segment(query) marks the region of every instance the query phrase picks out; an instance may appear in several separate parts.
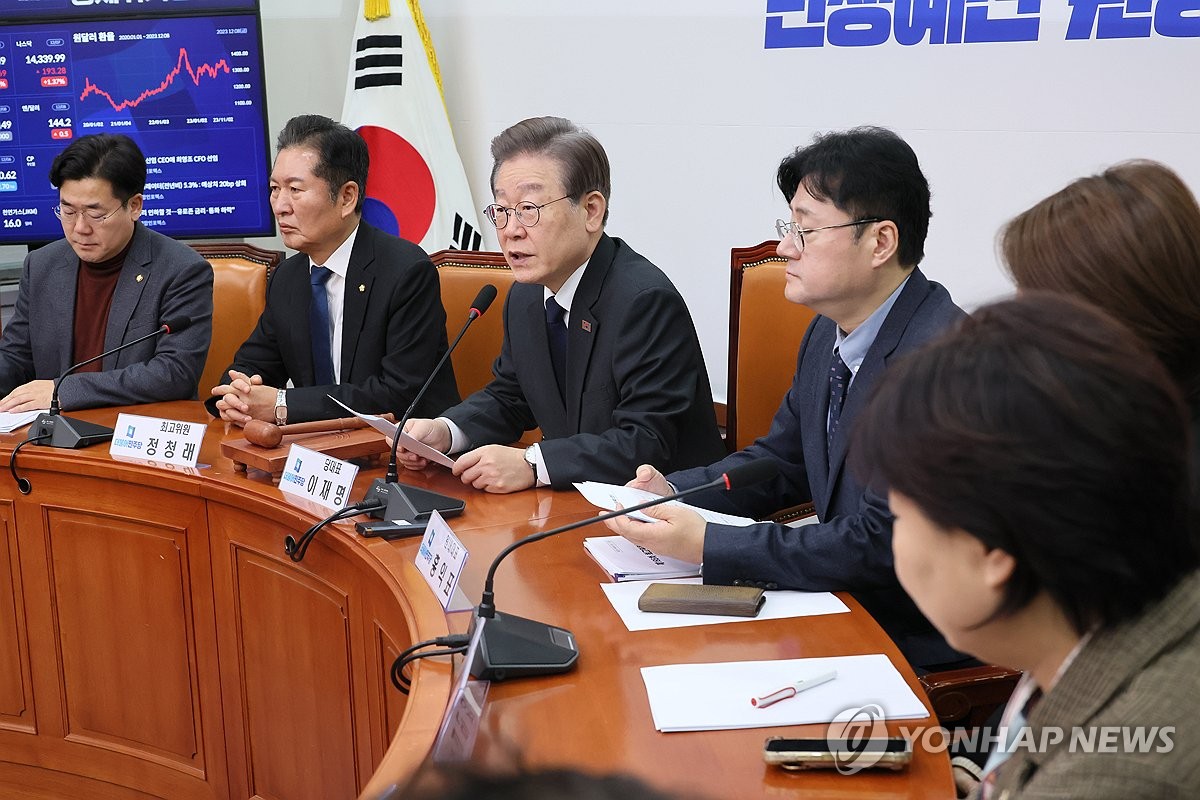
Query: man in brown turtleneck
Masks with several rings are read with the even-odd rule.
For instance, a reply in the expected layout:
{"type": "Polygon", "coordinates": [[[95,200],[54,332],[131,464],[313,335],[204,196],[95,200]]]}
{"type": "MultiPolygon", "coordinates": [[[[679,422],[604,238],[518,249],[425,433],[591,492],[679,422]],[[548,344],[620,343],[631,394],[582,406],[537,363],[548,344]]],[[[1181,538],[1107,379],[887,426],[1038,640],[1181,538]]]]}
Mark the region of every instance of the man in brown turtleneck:
{"type": "Polygon", "coordinates": [[[194,398],[211,337],[212,267],[193,250],[139,224],[146,171],[144,155],[127,136],[102,134],[77,139],[55,158],[50,171],[51,182],[59,191],[59,205],[53,210],[62,222],[65,238],[30,253],[25,261],[15,311],[0,340],[0,411],[43,409],[49,406],[54,380],[70,366],[152,332],[167,318],[187,318],[191,323],[183,329],[128,348],[77,371],[63,381],[59,391],[62,408],[69,409],[194,398]]]}

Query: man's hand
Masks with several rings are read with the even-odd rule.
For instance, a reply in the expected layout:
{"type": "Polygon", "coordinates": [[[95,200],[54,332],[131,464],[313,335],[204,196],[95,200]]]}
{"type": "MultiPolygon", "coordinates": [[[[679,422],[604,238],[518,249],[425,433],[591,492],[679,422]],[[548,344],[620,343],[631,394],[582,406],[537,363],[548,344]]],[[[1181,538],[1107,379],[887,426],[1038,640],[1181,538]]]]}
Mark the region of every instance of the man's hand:
{"type": "Polygon", "coordinates": [[[670,505],[663,505],[644,509],[640,512],[660,521],[648,523],[624,516],[606,520],[604,524],[611,530],[636,544],[647,548],[657,554],[699,564],[703,559],[706,522],[694,511],[670,505]]]}
{"type": "Polygon", "coordinates": [[[211,394],[220,398],[216,405],[222,419],[242,425],[253,419],[274,423],[275,419],[275,402],[277,395],[277,388],[263,385],[262,376],[256,375],[250,376],[233,369],[229,370],[230,383],[212,388],[211,394]]]}
{"type": "MultiPolygon", "coordinates": [[[[404,432],[418,441],[444,453],[448,451],[451,445],[452,439],[450,430],[444,421],[436,419],[410,419],[405,426],[404,432]]],[[[398,462],[408,469],[413,470],[424,470],[428,463],[427,459],[408,450],[402,446],[397,449],[398,462]]],[[[390,447],[394,443],[389,439],[388,443],[390,447]]]]}
{"type": "Polygon", "coordinates": [[[498,445],[487,445],[463,454],[455,463],[453,474],[460,476],[465,484],[493,493],[509,493],[531,488],[537,483],[530,465],[524,460],[524,449],[498,445]]]}
{"type": "Polygon", "coordinates": [[[17,387],[0,401],[0,412],[19,412],[49,408],[53,392],[54,380],[34,380],[17,387]]]}
{"type": "Polygon", "coordinates": [[[662,474],[654,467],[648,464],[644,464],[638,467],[635,479],[628,482],[626,486],[643,490],[659,496],[663,496],[673,493],[673,489],[662,474]]]}

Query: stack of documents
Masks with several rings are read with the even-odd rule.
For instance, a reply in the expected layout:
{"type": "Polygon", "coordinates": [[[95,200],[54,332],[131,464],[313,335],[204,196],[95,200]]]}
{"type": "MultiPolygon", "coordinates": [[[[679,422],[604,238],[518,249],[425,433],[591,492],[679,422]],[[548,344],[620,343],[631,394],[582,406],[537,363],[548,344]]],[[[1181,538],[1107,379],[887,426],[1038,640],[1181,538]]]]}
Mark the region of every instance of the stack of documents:
{"type": "Polygon", "coordinates": [[[820,658],[672,665],[641,668],[656,729],[663,732],[769,727],[830,722],[856,714],[885,719],[912,719],[928,717],[929,712],[884,654],[820,658]],[[797,682],[836,670],[836,678],[766,707],[753,706],[750,701],[797,682]]]}
{"type": "Polygon", "coordinates": [[[9,433],[27,425],[33,421],[41,414],[46,412],[46,409],[21,412],[0,412],[0,433],[9,433]]]}
{"type": "MultiPolygon", "coordinates": [[[[628,508],[658,498],[659,496],[637,488],[588,481],[573,484],[587,500],[597,507],[612,511],[619,507],[628,508]]],[[[669,501],[662,504],[666,506],[676,506],[694,511],[709,523],[739,526],[755,524],[754,519],[709,510],[688,505],[679,501],[669,501]]],[[[654,521],[653,518],[641,512],[633,512],[628,516],[645,521],[654,521]]]]}
{"type": "Polygon", "coordinates": [[[699,576],[700,565],[658,555],[619,536],[585,538],[584,543],[585,550],[605,571],[613,581],[635,581],[699,576]]]}

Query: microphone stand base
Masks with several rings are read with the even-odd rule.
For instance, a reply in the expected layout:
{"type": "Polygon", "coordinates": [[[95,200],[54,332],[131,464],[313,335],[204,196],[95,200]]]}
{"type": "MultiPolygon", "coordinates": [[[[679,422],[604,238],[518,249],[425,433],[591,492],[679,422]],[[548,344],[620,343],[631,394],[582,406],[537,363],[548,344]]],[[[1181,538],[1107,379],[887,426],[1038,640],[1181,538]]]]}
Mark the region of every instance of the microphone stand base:
{"type": "Polygon", "coordinates": [[[396,520],[403,520],[411,523],[427,521],[434,509],[444,518],[460,515],[465,510],[465,500],[399,483],[392,483],[376,478],[366,494],[365,500],[379,499],[386,504],[385,508],[371,511],[370,516],[375,519],[396,520]]]}
{"type": "Polygon", "coordinates": [[[568,672],[575,667],[579,655],[573,633],[565,629],[496,611],[494,618],[487,619],[470,671],[472,676],[481,680],[502,681],[507,679],[568,672]]]}
{"type": "Polygon", "coordinates": [[[31,424],[27,438],[32,439],[49,434],[49,439],[41,439],[34,443],[39,445],[67,449],[78,449],[112,440],[114,429],[101,425],[57,414],[42,413],[31,424]]]}

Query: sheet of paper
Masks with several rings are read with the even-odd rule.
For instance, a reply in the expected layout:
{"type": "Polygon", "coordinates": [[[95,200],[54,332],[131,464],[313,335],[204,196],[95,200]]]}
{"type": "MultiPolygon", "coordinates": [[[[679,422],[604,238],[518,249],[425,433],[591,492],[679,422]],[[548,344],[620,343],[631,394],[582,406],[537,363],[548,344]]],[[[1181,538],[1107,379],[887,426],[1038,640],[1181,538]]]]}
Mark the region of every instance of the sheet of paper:
{"type": "MultiPolygon", "coordinates": [[[[406,449],[433,462],[449,468],[453,468],[454,460],[437,450],[417,440],[405,433],[400,433],[400,445],[406,449]]],[[[374,429],[391,438],[395,436],[397,431],[397,425],[377,415],[364,414],[356,411],[332,396],[326,395],[333,401],[356,417],[365,421],[374,429]]]]}
{"type": "Polygon", "coordinates": [[[641,668],[656,729],[665,732],[785,726],[829,722],[848,711],[876,705],[884,719],[910,719],[927,717],[930,713],[884,654],[821,658],[672,665],[641,668]],[[832,670],[838,671],[835,679],[765,708],[751,706],[750,699],[832,670]]]}
{"type": "Polygon", "coordinates": [[[602,589],[628,629],[634,631],[740,622],[750,622],[767,619],[778,619],[849,612],[848,607],[831,592],[767,591],[765,604],[756,617],[645,612],[638,610],[638,598],[652,582],[685,583],[700,584],[702,578],[686,578],[668,581],[644,581],[600,584],[602,589]]]}
{"type": "Polygon", "coordinates": [[[14,431],[29,424],[41,414],[46,413],[48,409],[19,412],[0,412],[0,433],[9,433],[14,431]]]}
{"type": "MultiPolygon", "coordinates": [[[[615,510],[619,507],[630,507],[654,499],[658,496],[640,489],[597,482],[588,481],[573,484],[591,504],[606,510],[615,510]]],[[[673,505],[692,510],[699,514],[707,522],[737,526],[755,525],[756,520],[695,507],[679,501],[669,501],[666,505],[673,505]]],[[[652,518],[640,512],[633,512],[628,516],[645,521],[652,521],[652,518]]]]}

